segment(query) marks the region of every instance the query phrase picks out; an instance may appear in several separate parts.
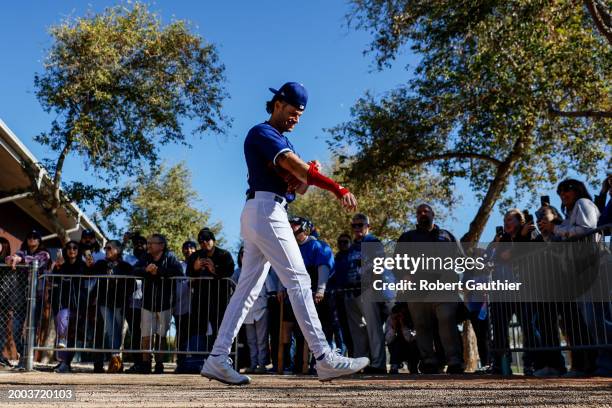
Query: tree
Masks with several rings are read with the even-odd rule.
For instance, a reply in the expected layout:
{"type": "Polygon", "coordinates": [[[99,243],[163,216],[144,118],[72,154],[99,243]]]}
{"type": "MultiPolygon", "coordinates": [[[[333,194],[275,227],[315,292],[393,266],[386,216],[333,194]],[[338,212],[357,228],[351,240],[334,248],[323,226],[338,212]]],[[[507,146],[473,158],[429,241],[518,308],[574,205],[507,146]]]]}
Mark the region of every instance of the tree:
{"type": "Polygon", "coordinates": [[[611,8],[612,4],[608,3],[607,5],[601,0],[585,0],[584,2],[591,16],[596,27],[607,40],[612,46],[612,23],[611,8]]]}
{"type": "Polygon", "coordinates": [[[195,132],[223,133],[230,122],[220,111],[226,94],[223,87],[224,67],[220,62],[214,46],[190,31],[188,23],[179,20],[163,25],[159,17],[149,11],[145,5],[137,3],[129,8],[118,6],[106,9],[103,13],[65,21],[49,30],[53,41],[44,65],[44,72],[35,76],[36,94],[44,110],[55,115],[50,130],[37,136],[36,140],[58,156],[48,161],[52,182],[49,188],[40,188],[33,170],[29,170],[35,197],[53,221],[60,239],[66,235],[56,218],[57,211],[66,200],[97,204],[103,211],[103,216],[117,209],[130,194],[129,190],[118,188],[116,181],[122,177],[136,174],[143,165],[157,166],[159,147],[171,143],[189,144],[183,132],[182,119],[195,119],[197,124],[195,132]],[[92,170],[109,185],[103,189],[78,183],[63,185],[64,163],[70,154],[81,155],[87,168],[92,170]],[[62,194],[62,185],[67,194],[62,194]]]}
{"type": "Polygon", "coordinates": [[[146,175],[139,176],[133,186],[135,193],[129,204],[128,218],[130,231],[138,231],[144,236],[148,236],[154,233],[161,233],[166,237],[170,249],[180,254],[182,243],[190,238],[195,239],[200,229],[204,227],[210,227],[217,236],[221,229],[221,223],[210,224],[210,211],[196,208],[198,194],[191,188],[191,175],[185,164],[182,162],[166,170],[164,166],[146,175]]]}
{"type": "Polygon", "coordinates": [[[422,57],[411,81],[379,99],[367,94],[352,108],[352,119],[332,130],[334,150],[344,150],[351,145],[357,151],[352,163],[352,177],[384,171],[394,167],[409,169],[419,166],[437,169],[450,185],[454,177],[467,177],[482,203],[471,224],[467,240],[478,240],[496,202],[516,198],[506,195],[510,183],[519,195],[556,182],[570,170],[584,174],[591,181],[596,174],[598,164],[611,154],[612,114],[612,48],[598,32],[586,8],[577,6],[570,0],[548,1],[523,0],[510,2],[485,0],[469,2],[442,1],[438,2],[397,0],[354,0],[349,19],[375,36],[368,51],[374,53],[378,69],[384,69],[408,45],[422,57]]]}
{"type": "MultiPolygon", "coordinates": [[[[358,211],[368,215],[373,232],[380,238],[387,240],[396,240],[402,232],[414,225],[416,206],[424,202],[428,203],[436,209],[436,217],[438,221],[444,218],[447,213],[444,209],[448,208],[454,203],[449,198],[448,186],[441,183],[439,178],[424,174],[406,172],[396,167],[384,173],[361,180],[354,180],[348,177],[347,170],[335,161],[330,170],[335,173],[337,180],[356,194],[358,201],[358,211]]],[[[313,188],[290,205],[289,212],[294,215],[306,217],[314,223],[322,238],[335,247],[337,238],[342,232],[350,233],[350,222],[352,214],[345,213],[328,191],[313,188]]]]}

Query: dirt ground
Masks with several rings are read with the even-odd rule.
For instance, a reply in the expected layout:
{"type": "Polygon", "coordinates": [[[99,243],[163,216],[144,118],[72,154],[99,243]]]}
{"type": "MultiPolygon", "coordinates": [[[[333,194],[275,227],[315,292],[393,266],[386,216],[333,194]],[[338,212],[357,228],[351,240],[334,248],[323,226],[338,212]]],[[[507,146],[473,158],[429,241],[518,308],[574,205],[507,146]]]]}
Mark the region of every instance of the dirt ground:
{"type": "Polygon", "coordinates": [[[47,371],[21,373],[10,371],[0,372],[0,406],[91,407],[247,407],[261,406],[270,407],[389,407],[496,406],[548,406],[553,407],[572,406],[612,406],[612,379],[599,378],[579,379],[537,379],[520,377],[506,379],[473,375],[455,376],[413,376],[406,374],[391,376],[356,376],[323,384],[311,376],[254,375],[251,385],[239,387],[231,387],[205,379],[197,375],[175,375],[170,373],[161,375],[93,374],[86,368],[70,374],[57,374],[47,371]],[[10,389],[32,388],[37,389],[61,388],[71,386],[77,396],[73,402],[33,401],[24,402],[8,401],[7,396],[10,389]]]}

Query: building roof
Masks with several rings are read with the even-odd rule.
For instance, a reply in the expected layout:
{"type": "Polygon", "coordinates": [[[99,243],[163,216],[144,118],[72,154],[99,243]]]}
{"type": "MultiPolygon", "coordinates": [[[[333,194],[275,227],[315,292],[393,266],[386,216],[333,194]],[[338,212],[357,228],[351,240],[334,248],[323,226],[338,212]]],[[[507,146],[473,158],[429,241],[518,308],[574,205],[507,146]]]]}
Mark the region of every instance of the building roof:
{"type": "MultiPolygon", "coordinates": [[[[31,191],[31,183],[30,179],[24,170],[25,165],[35,169],[39,175],[39,182],[50,186],[52,181],[48,173],[36,158],[0,118],[0,175],[0,202],[12,202],[19,207],[37,222],[48,230],[53,231],[52,223],[38,203],[29,195],[23,194],[23,190],[31,191]]],[[[58,219],[67,232],[71,239],[79,240],[82,229],[90,229],[94,231],[100,241],[105,241],[105,236],[74,202],[68,202],[58,212],[58,219]]],[[[53,238],[53,235],[43,238],[53,238]]]]}

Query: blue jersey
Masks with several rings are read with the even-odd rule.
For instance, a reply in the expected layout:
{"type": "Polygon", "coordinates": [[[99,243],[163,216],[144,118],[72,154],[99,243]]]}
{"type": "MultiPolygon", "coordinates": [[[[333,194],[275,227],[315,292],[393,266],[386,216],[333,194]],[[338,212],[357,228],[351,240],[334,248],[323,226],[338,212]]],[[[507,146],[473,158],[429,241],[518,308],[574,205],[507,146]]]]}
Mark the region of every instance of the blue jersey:
{"type": "Polygon", "coordinates": [[[333,253],[330,247],[325,242],[317,240],[313,237],[309,237],[305,242],[299,245],[299,248],[307,270],[310,276],[313,290],[315,290],[318,284],[318,267],[325,264],[329,269],[329,276],[333,276],[334,267],[335,263],[333,253]]]}
{"type": "Polygon", "coordinates": [[[295,152],[294,148],[287,138],[266,122],[254,126],[247,134],[244,144],[244,150],[248,171],[248,180],[249,188],[248,193],[252,193],[256,191],[263,191],[272,192],[282,197],[287,193],[287,184],[281,174],[287,172],[276,165],[276,160],[281,153],[290,152],[295,152]]]}
{"type": "Polygon", "coordinates": [[[348,286],[360,286],[361,282],[362,264],[363,266],[361,243],[372,242],[381,242],[375,236],[371,234],[367,234],[361,241],[354,241],[349,249],[348,254],[348,269],[346,279],[348,286]]]}

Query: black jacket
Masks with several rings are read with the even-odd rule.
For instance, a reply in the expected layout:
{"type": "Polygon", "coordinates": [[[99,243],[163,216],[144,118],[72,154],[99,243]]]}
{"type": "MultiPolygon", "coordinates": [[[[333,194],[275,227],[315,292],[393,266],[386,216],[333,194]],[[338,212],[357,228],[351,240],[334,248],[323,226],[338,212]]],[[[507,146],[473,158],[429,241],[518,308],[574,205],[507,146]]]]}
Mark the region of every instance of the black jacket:
{"type": "Polygon", "coordinates": [[[229,300],[231,293],[233,293],[233,286],[228,279],[222,279],[231,277],[235,268],[234,262],[230,253],[222,248],[215,247],[211,256],[208,256],[206,251],[200,249],[190,256],[187,262],[187,277],[211,277],[215,279],[211,280],[200,280],[196,279],[191,281],[192,293],[192,304],[191,311],[194,330],[201,333],[206,331],[207,323],[209,320],[215,332],[218,329],[229,300]],[[208,270],[204,269],[195,272],[193,267],[195,260],[199,258],[210,258],[215,266],[215,275],[211,274],[208,270]]]}
{"type": "Polygon", "coordinates": [[[404,233],[399,237],[398,242],[456,242],[455,237],[448,231],[440,228],[434,224],[433,229],[430,231],[423,229],[417,227],[416,229],[408,231],[404,233]]]}
{"type": "MultiPolygon", "coordinates": [[[[51,294],[52,310],[56,313],[61,309],[76,309],[80,293],[81,283],[84,278],[72,277],[55,277],[51,276],[51,294]]],[[[73,265],[66,261],[60,266],[53,269],[52,274],[71,275],[84,275],[91,274],[91,271],[79,256],[73,265]]]]}
{"type": "MultiPolygon", "coordinates": [[[[124,308],[130,296],[135,290],[135,278],[116,278],[110,277],[108,278],[97,278],[96,298],[98,306],[106,306],[111,307],[124,308]]],[[[98,275],[103,275],[114,276],[121,275],[125,276],[133,275],[133,269],[130,264],[122,260],[112,263],[107,260],[100,260],[94,264],[93,270],[93,274],[98,275]]]]}
{"type": "Polygon", "coordinates": [[[134,270],[135,275],[143,277],[143,299],[142,308],[154,312],[158,312],[170,309],[172,305],[173,289],[173,280],[168,278],[182,276],[182,270],[181,263],[172,252],[166,250],[158,261],[154,261],[152,257],[148,255],[141,261],[136,264],[134,270]],[[157,275],[152,275],[145,270],[146,266],[152,263],[158,267],[157,275]]]}

